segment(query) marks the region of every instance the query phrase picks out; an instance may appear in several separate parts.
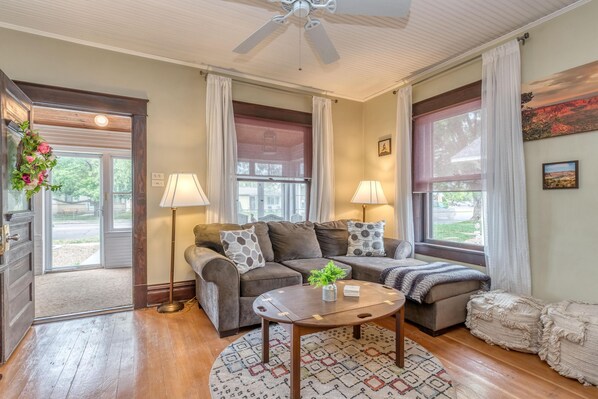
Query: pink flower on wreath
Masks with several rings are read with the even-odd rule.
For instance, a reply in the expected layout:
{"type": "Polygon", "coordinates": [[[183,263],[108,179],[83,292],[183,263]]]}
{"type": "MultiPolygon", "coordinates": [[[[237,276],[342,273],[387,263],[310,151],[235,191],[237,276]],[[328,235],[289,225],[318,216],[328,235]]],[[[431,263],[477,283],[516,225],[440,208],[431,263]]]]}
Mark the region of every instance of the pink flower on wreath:
{"type": "Polygon", "coordinates": [[[45,178],[45,176],[44,172],[40,172],[38,175],[38,179],[39,183],[43,183],[43,182],[45,178]]]}
{"type": "Polygon", "coordinates": [[[31,183],[31,179],[29,174],[23,174],[22,179],[26,184],[30,184],[31,183]]]}
{"type": "Polygon", "coordinates": [[[47,143],[43,142],[41,143],[40,143],[37,149],[38,152],[42,154],[46,154],[50,152],[51,150],[51,148],[47,143]]]}
{"type": "Polygon", "coordinates": [[[33,156],[29,156],[31,155],[25,157],[27,161],[27,162],[32,163],[35,159],[35,157],[33,156]]]}

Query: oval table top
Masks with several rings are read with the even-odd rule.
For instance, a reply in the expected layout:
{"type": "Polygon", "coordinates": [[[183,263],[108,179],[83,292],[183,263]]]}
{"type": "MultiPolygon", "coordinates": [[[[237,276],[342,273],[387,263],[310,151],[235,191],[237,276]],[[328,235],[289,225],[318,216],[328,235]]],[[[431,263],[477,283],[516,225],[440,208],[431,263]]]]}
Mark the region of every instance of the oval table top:
{"type": "Polygon", "coordinates": [[[306,285],[286,287],[270,291],[257,297],[253,304],[253,309],[256,314],[267,320],[282,323],[294,324],[306,327],[333,328],[337,326],[343,326],[358,325],[395,314],[405,303],[405,296],[400,291],[390,287],[375,283],[356,280],[342,280],[336,282],[338,289],[337,301],[333,302],[322,301],[322,289],[306,285]],[[343,291],[345,285],[360,286],[360,297],[355,297],[344,296],[343,291]]]}

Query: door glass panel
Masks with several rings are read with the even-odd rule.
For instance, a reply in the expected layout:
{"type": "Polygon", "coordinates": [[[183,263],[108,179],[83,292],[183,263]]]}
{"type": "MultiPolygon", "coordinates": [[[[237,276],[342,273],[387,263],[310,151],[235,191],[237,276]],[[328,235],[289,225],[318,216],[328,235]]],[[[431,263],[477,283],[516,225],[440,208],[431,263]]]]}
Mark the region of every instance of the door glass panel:
{"type": "Polygon", "coordinates": [[[6,211],[9,212],[25,211],[29,209],[29,202],[26,198],[25,191],[13,190],[10,181],[13,172],[16,168],[18,150],[18,146],[21,139],[21,135],[10,128],[8,130],[7,144],[8,160],[7,175],[9,180],[8,187],[8,198],[6,211]]]}
{"type": "Polygon", "coordinates": [[[58,156],[58,162],[52,173],[53,184],[62,184],[61,190],[51,194],[52,200],[51,220],[52,238],[52,246],[51,261],[52,269],[90,265],[97,265],[101,263],[101,165],[100,158],[96,156],[70,155],[58,156]]]}
{"type": "Polygon", "coordinates": [[[130,159],[122,158],[113,158],[113,175],[112,213],[113,221],[112,225],[114,229],[130,229],[132,226],[132,164],[130,159]]]}

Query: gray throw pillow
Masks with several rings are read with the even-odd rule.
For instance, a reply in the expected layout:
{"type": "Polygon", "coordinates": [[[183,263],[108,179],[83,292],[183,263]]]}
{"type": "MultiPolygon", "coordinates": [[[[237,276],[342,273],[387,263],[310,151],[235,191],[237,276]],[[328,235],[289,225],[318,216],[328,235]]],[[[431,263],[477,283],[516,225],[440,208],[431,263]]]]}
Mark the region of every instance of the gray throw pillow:
{"type": "Polygon", "coordinates": [[[250,223],[242,225],[242,229],[248,229],[254,226],[255,228],[255,233],[258,239],[259,244],[266,262],[272,262],[274,259],[274,254],[271,241],[269,235],[269,229],[267,223],[259,221],[259,222],[250,223]]]}
{"type": "Polygon", "coordinates": [[[384,246],[384,230],[385,222],[381,221],[372,223],[368,222],[360,222],[348,221],[348,232],[349,232],[347,256],[358,256],[381,257],[386,256],[384,246]]]}
{"type": "Polygon", "coordinates": [[[251,270],[265,266],[265,262],[255,231],[255,227],[252,226],[251,229],[234,231],[223,231],[219,233],[226,256],[234,262],[238,269],[241,275],[251,270]]]}
{"type": "Polygon", "coordinates": [[[224,253],[220,236],[221,231],[239,230],[243,228],[237,224],[230,224],[212,223],[210,224],[199,224],[194,227],[195,241],[196,246],[208,248],[213,250],[223,255],[224,253]]]}
{"type": "Polygon", "coordinates": [[[288,260],[318,258],[322,257],[322,253],[316,236],[313,223],[309,222],[294,223],[288,222],[268,222],[269,232],[270,238],[274,252],[274,257],[277,262],[288,260]]]}
{"type": "Polygon", "coordinates": [[[315,231],[322,253],[323,257],[336,256],[346,256],[348,249],[348,229],[347,224],[348,220],[340,220],[338,221],[333,221],[321,223],[315,223],[315,231]]]}

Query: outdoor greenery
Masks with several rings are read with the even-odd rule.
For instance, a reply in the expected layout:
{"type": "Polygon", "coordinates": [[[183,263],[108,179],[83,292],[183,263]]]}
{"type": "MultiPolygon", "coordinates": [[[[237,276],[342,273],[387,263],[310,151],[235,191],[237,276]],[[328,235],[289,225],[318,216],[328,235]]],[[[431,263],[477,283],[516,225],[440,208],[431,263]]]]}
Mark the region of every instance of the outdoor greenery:
{"type": "MultiPolygon", "coordinates": [[[[100,196],[100,183],[101,163],[99,158],[94,158],[61,156],[58,160],[58,163],[53,172],[52,176],[53,182],[61,185],[61,189],[56,198],[65,202],[73,203],[82,201],[89,202],[94,208],[99,206],[100,196]]],[[[130,192],[132,185],[131,162],[127,159],[114,159],[113,166],[114,192],[130,192]]]]}
{"type": "Polygon", "coordinates": [[[448,224],[434,224],[433,229],[433,237],[438,240],[443,240],[463,243],[467,242],[476,236],[476,232],[481,229],[475,225],[479,225],[479,222],[474,220],[465,221],[448,224]]]}
{"type": "Polygon", "coordinates": [[[346,274],[344,270],[335,265],[333,261],[331,261],[322,269],[316,270],[312,270],[308,279],[309,284],[318,287],[322,287],[328,285],[333,284],[339,279],[343,278],[346,274]]]}

